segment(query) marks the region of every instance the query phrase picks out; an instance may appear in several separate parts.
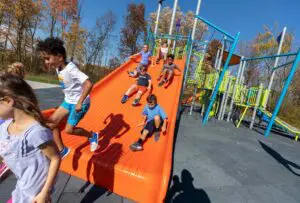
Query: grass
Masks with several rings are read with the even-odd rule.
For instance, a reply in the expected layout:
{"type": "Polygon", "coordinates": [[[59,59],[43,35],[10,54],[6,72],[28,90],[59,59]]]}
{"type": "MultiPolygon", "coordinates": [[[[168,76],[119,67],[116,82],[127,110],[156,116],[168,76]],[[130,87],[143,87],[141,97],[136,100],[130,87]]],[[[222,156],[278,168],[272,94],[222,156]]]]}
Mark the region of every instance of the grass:
{"type": "Polygon", "coordinates": [[[59,80],[58,80],[57,76],[47,75],[35,75],[29,74],[31,75],[27,75],[25,79],[28,80],[38,82],[53,84],[59,84],[59,80]]]}

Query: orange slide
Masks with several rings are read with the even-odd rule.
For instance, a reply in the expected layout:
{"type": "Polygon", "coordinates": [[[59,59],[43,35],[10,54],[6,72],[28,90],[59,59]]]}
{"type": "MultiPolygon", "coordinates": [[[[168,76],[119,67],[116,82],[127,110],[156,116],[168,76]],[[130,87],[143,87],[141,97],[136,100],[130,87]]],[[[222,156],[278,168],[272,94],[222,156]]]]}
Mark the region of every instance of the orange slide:
{"type": "MultiPolygon", "coordinates": [[[[128,77],[127,71],[135,68],[137,64],[134,60],[130,60],[122,65],[102,80],[96,84],[91,94],[91,105],[90,109],[84,118],[79,124],[80,127],[99,132],[99,149],[94,153],[90,152],[88,139],[77,136],[67,135],[62,132],[63,141],[65,145],[71,148],[71,152],[62,162],[61,170],[67,173],[88,181],[92,183],[103,187],[119,195],[133,200],[138,202],[149,203],[163,202],[168,188],[172,164],[173,141],[175,125],[183,76],[184,74],[176,75],[170,86],[166,88],[162,87],[158,87],[156,80],[161,70],[162,64],[149,67],[148,71],[152,78],[153,86],[153,93],[157,95],[159,104],[163,107],[168,116],[168,129],[166,135],[161,135],[160,140],[155,143],[153,137],[149,138],[144,145],[144,150],[139,152],[132,152],[129,148],[130,144],[138,139],[142,128],[137,126],[141,121],[143,108],[146,103],[147,92],[142,98],[138,107],[132,107],[133,96],[126,104],[121,104],[121,99],[123,95],[130,86],[135,83],[135,79],[128,77]]],[[[184,71],[184,60],[178,60],[174,62],[184,71]]],[[[43,113],[50,115],[54,110],[48,110],[43,113]]]]}

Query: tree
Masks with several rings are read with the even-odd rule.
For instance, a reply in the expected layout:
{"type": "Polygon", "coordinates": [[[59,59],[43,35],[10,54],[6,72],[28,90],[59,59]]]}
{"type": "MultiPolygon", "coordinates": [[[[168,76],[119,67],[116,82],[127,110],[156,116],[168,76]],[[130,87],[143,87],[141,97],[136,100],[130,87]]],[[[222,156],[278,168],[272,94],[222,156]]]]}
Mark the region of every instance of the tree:
{"type": "Polygon", "coordinates": [[[76,16],[78,12],[78,5],[82,5],[77,1],[79,0],[46,0],[46,4],[49,9],[48,12],[50,19],[50,37],[53,37],[55,29],[57,22],[60,23],[61,34],[61,38],[64,39],[68,25],[73,21],[74,16],[76,16]]]}
{"type": "MultiPolygon", "coordinates": [[[[191,11],[186,12],[188,13],[183,13],[180,9],[180,7],[177,7],[176,16],[175,14],[175,19],[180,19],[180,28],[178,34],[184,35],[187,36],[193,28],[194,22],[194,13],[191,11]]],[[[169,33],[170,24],[171,22],[172,10],[170,7],[166,7],[162,9],[158,26],[158,33],[166,34],[169,33]]],[[[197,31],[195,34],[195,39],[197,40],[201,40],[204,34],[207,30],[207,26],[201,21],[198,21],[198,23],[196,27],[197,31]]],[[[154,12],[150,14],[150,23],[149,21],[152,30],[154,30],[157,14],[158,13],[154,12]]],[[[174,33],[175,31],[175,27],[174,25],[173,32],[174,33]]]]}
{"type": "Polygon", "coordinates": [[[144,4],[135,4],[133,3],[128,5],[127,10],[127,14],[125,17],[125,24],[121,31],[120,47],[119,49],[121,57],[124,58],[129,55],[132,55],[136,53],[139,49],[141,45],[145,40],[146,32],[146,21],[144,17],[145,15],[145,8],[144,4]]]}
{"type": "MultiPolygon", "coordinates": [[[[279,35],[281,33],[279,32],[276,23],[273,29],[267,26],[263,26],[263,32],[258,33],[251,44],[249,46],[243,45],[243,51],[247,54],[249,58],[252,57],[257,57],[269,55],[276,55],[278,50],[279,43],[277,42],[277,38],[279,35]]],[[[272,73],[273,65],[274,67],[275,58],[271,59],[257,60],[247,62],[247,68],[245,71],[245,77],[247,84],[258,84],[259,82],[263,82],[267,85],[269,81],[272,73]]],[[[293,38],[293,33],[287,32],[285,36],[283,45],[281,53],[285,53],[290,51],[293,38]]],[[[276,77],[277,79],[285,77],[285,67],[283,69],[276,71],[276,77]]],[[[280,63],[285,62],[280,59],[279,61],[280,63]]]]}
{"type": "Polygon", "coordinates": [[[114,69],[115,68],[119,67],[121,63],[119,58],[115,57],[114,57],[110,59],[109,60],[109,67],[114,69]]]}
{"type": "Polygon", "coordinates": [[[85,43],[87,35],[85,29],[84,29],[80,27],[81,17],[81,12],[83,4],[83,0],[81,1],[77,1],[77,12],[76,16],[74,15],[73,17],[71,26],[69,28],[69,32],[65,33],[65,35],[67,43],[67,50],[70,57],[72,60],[75,56],[76,53],[77,57],[80,57],[81,62],[83,59],[82,54],[78,54],[81,53],[83,53],[83,47],[85,43]]]}
{"type": "Polygon", "coordinates": [[[85,53],[86,63],[96,65],[96,64],[97,59],[99,63],[99,58],[102,59],[101,55],[103,56],[104,49],[108,43],[109,40],[112,32],[116,23],[116,17],[111,10],[105,14],[104,15],[97,18],[96,24],[94,29],[88,33],[85,48],[85,53]]]}

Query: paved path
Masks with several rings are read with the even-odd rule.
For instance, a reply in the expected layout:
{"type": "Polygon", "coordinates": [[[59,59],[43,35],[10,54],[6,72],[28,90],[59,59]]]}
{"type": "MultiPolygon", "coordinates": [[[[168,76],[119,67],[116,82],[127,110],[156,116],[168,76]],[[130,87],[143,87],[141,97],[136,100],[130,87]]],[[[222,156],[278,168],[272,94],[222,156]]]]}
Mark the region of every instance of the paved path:
{"type": "MultiPolygon", "coordinates": [[[[221,121],[212,120],[205,126],[201,126],[200,117],[197,112],[192,116],[182,115],[178,130],[175,146],[173,172],[171,186],[167,196],[167,202],[184,203],[273,203],[293,203],[300,202],[300,195],[299,191],[300,185],[300,165],[299,156],[300,152],[299,143],[285,137],[273,133],[270,138],[263,138],[261,129],[257,127],[251,131],[244,126],[237,130],[232,124],[221,121]]],[[[89,185],[81,193],[77,192],[87,184],[83,181],[61,172],[58,179],[56,191],[54,195],[53,202],[64,203],[94,202],[121,203],[130,201],[97,187],[89,185]]],[[[36,83],[35,87],[43,109],[57,106],[61,103],[63,96],[60,89],[56,86],[49,87],[36,83]]],[[[5,202],[10,196],[15,184],[14,176],[10,176],[0,184],[0,203],[5,202]]]]}

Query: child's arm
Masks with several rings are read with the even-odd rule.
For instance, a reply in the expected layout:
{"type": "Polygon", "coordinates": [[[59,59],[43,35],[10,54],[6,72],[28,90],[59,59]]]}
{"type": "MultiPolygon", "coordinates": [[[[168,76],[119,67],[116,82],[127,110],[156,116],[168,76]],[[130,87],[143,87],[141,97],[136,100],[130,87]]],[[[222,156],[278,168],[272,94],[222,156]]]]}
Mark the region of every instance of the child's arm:
{"type": "Polygon", "coordinates": [[[167,128],[167,118],[165,119],[164,120],[162,128],[162,131],[163,133],[166,132],[167,128]]]}
{"type": "Polygon", "coordinates": [[[137,126],[139,127],[144,126],[146,123],[147,117],[148,116],[144,115],[142,121],[143,122],[139,122],[141,123],[137,126]]]}
{"type": "Polygon", "coordinates": [[[181,71],[181,70],[175,63],[175,67],[174,68],[178,70],[180,73],[181,71]]]}
{"type": "Polygon", "coordinates": [[[61,158],[60,158],[58,150],[54,142],[53,141],[49,141],[39,147],[44,155],[50,160],[50,164],[47,178],[45,183],[42,189],[38,195],[34,198],[34,202],[47,202],[47,199],[51,197],[49,196],[55,182],[56,177],[60,166],[61,158]]]}
{"type": "Polygon", "coordinates": [[[165,112],[161,107],[159,111],[160,113],[161,118],[165,121],[164,122],[162,128],[162,132],[165,133],[167,129],[167,122],[168,118],[166,113],[165,112]]]}
{"type": "Polygon", "coordinates": [[[142,53],[138,52],[140,53],[137,53],[129,57],[131,59],[136,56],[140,55],[142,53]]]}
{"type": "Polygon", "coordinates": [[[151,79],[147,81],[149,82],[147,83],[149,83],[147,88],[149,92],[151,89],[152,83],[151,79]]]}
{"type": "Polygon", "coordinates": [[[79,112],[81,110],[83,102],[87,96],[88,96],[92,89],[93,85],[93,84],[88,78],[82,85],[83,91],[79,100],[78,99],[78,103],[76,105],[76,111],[79,112]]]}

